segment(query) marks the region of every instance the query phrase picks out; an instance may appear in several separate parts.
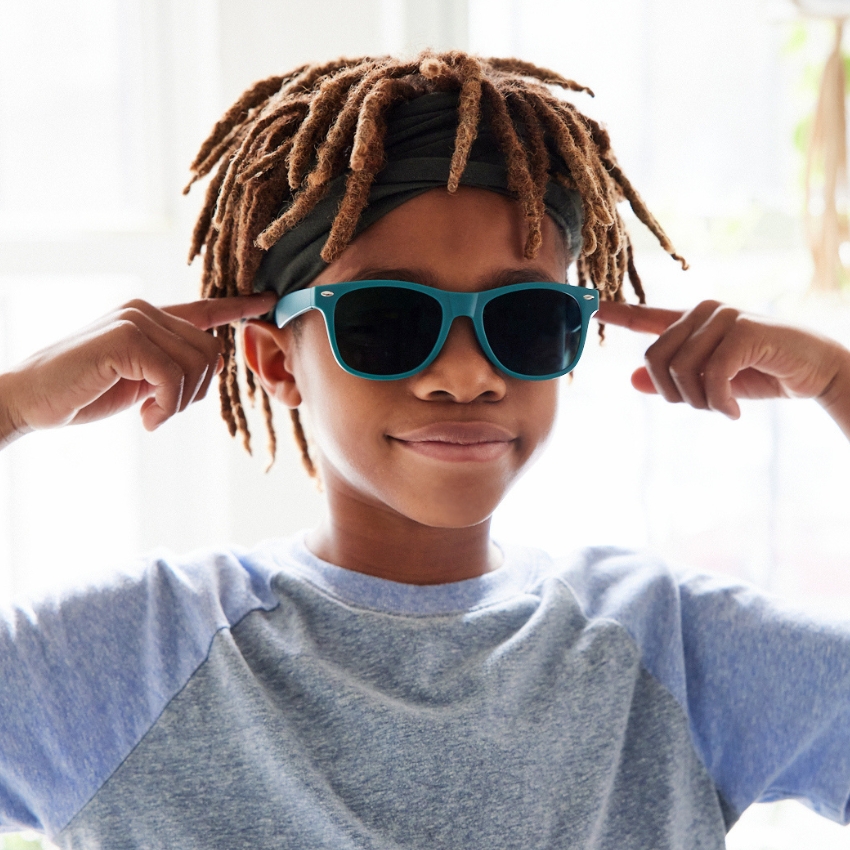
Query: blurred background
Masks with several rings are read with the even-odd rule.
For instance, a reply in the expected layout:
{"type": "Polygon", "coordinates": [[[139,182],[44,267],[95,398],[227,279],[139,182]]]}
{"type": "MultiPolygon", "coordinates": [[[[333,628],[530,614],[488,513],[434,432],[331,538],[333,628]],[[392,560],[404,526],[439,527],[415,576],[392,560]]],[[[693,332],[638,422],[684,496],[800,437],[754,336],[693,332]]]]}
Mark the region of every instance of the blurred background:
{"type": "MultiPolygon", "coordinates": [[[[708,297],[816,329],[850,344],[850,286],[815,293],[802,224],[804,153],[822,69],[834,35],[830,21],[804,18],[795,5],[777,0],[370,0],[27,0],[0,0],[0,366],[8,366],[134,296],[163,305],[195,298],[200,271],[184,259],[204,187],[183,198],[189,162],[215,120],[251,82],[305,62],[369,53],[411,54],[424,47],[468,49],[486,55],[512,54],[552,68],[593,88],[597,97],[576,96],[579,107],[608,124],[620,162],[692,268],[684,273],[632,219],[638,263],[651,304],[687,308],[708,297]]],[[[548,453],[514,490],[494,518],[495,538],[537,545],[558,554],[595,542],[654,549],[671,561],[741,577],[815,610],[847,616],[850,611],[850,446],[815,402],[745,403],[739,423],[639,395],[628,384],[650,340],[611,328],[602,347],[591,342],[572,381],[563,381],[559,428],[548,453]]],[[[230,541],[248,545],[316,523],[322,498],[301,470],[283,410],[277,416],[282,437],[279,460],[267,475],[260,420],[255,415],[255,458],[229,439],[213,394],[152,435],[143,431],[134,412],[91,426],[31,435],[0,454],[0,600],[76,583],[157,546],[181,551],[230,541]]],[[[729,849],[850,848],[850,834],[793,802],[753,806],[728,837],[729,849]]],[[[42,846],[36,836],[0,837],[5,850],[42,846]]]]}

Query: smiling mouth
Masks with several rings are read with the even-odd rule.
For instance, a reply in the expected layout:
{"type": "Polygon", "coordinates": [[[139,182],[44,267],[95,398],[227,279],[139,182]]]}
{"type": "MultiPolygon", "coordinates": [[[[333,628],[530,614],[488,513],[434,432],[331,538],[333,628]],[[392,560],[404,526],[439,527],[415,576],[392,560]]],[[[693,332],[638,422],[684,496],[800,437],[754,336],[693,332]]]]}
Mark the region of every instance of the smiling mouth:
{"type": "Polygon", "coordinates": [[[483,462],[495,460],[510,452],[516,438],[511,432],[501,426],[484,422],[440,422],[397,434],[387,435],[406,449],[423,456],[442,461],[457,462],[483,462]]]}

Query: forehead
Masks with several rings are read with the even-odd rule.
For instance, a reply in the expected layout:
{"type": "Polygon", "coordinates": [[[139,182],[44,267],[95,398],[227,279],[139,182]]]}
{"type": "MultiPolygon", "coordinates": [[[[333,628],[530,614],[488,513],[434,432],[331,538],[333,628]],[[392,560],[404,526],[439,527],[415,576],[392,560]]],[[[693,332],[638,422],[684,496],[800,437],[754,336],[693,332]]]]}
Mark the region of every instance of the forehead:
{"type": "Polygon", "coordinates": [[[547,215],[544,220],[542,245],[536,257],[529,259],[524,256],[527,227],[521,205],[512,199],[487,190],[461,186],[454,195],[443,189],[431,190],[408,201],[381,218],[353,240],[340,257],[317,277],[313,284],[347,281],[373,277],[399,277],[386,272],[406,272],[405,279],[415,276],[416,281],[441,288],[460,290],[481,289],[504,284],[506,273],[518,279],[564,281],[569,260],[564,237],[555,222],[547,215]]]}

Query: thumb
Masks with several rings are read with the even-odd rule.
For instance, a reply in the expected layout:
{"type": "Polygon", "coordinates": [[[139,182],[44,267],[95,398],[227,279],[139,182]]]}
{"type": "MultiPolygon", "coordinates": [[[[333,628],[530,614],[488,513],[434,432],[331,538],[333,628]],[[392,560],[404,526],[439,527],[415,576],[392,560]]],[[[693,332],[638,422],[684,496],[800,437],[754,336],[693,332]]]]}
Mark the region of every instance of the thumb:
{"type": "Polygon", "coordinates": [[[631,380],[632,386],[637,390],[643,393],[650,394],[656,394],[658,392],[653,383],[646,368],[642,366],[637,369],[632,373],[631,380]]]}

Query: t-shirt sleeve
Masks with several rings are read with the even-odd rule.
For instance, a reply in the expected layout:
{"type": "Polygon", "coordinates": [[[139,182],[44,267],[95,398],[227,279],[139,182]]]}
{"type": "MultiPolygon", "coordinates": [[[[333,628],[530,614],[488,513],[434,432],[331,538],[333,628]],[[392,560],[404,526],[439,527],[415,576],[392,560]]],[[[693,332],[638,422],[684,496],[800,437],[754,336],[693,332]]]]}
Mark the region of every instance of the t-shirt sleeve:
{"type": "Polygon", "coordinates": [[[566,575],[587,617],[612,619],[623,625],[638,646],[645,669],[670,691],[687,715],[693,744],[714,782],[730,825],[752,803],[795,797],[832,820],[847,824],[850,814],[850,619],[830,621],[813,618],[747,585],[726,578],[677,573],[652,556],[608,548],[587,549],[566,575]]]}
{"type": "Polygon", "coordinates": [[[850,620],[836,621],[817,620],[743,585],[703,576],[683,577],[680,586],[683,653],[686,674],[688,711],[694,742],[721,793],[739,815],[751,803],[796,797],[823,815],[843,824],[850,820],[850,620]]]}
{"type": "Polygon", "coordinates": [[[214,553],[177,563],[167,557],[152,560],[104,584],[29,606],[0,610],[0,831],[27,828],[55,835],[72,819],[140,741],[167,705],[204,661],[216,633],[233,625],[253,609],[270,610],[276,603],[268,579],[269,571],[260,564],[246,563],[231,553],[214,553]]]}

